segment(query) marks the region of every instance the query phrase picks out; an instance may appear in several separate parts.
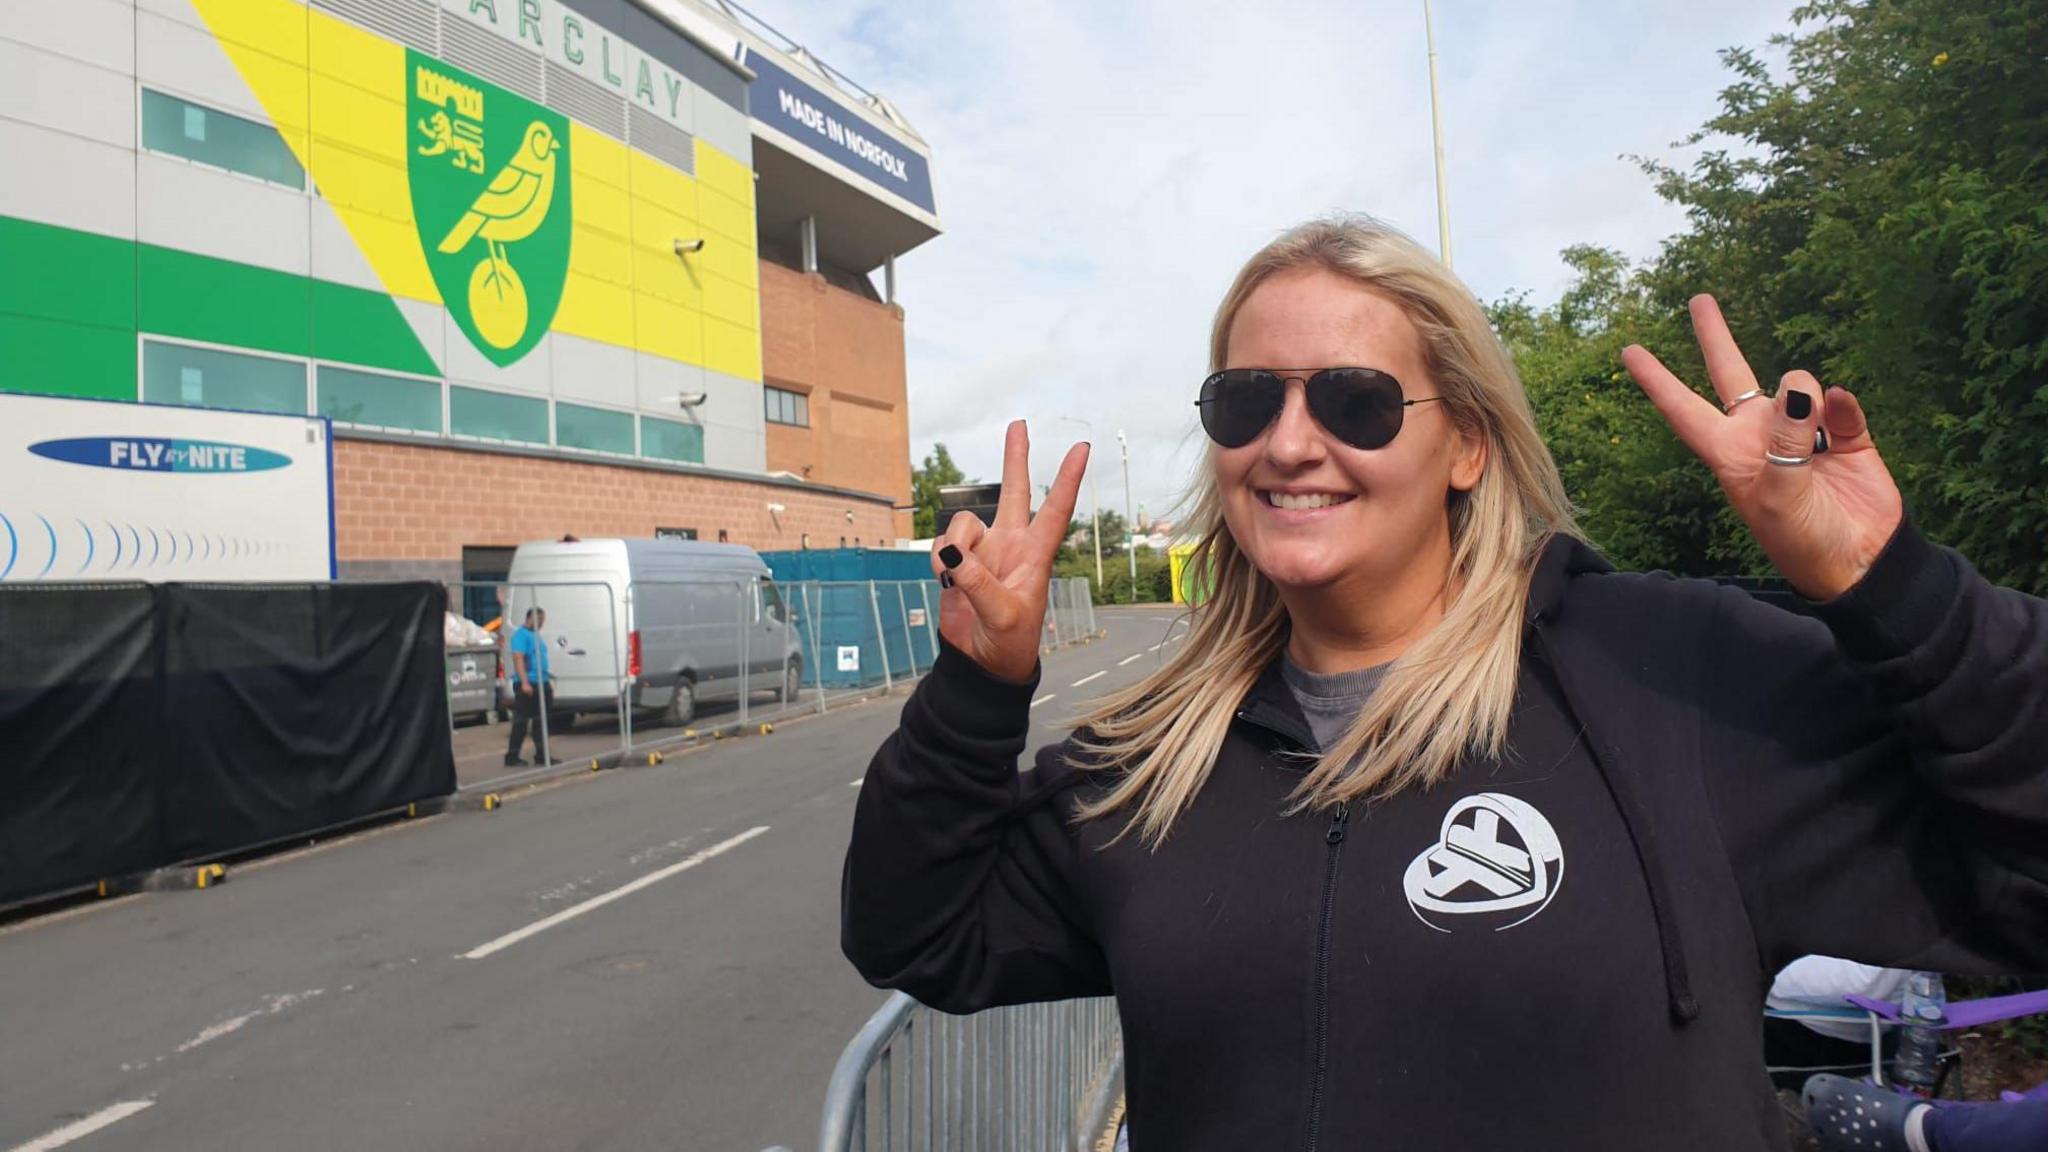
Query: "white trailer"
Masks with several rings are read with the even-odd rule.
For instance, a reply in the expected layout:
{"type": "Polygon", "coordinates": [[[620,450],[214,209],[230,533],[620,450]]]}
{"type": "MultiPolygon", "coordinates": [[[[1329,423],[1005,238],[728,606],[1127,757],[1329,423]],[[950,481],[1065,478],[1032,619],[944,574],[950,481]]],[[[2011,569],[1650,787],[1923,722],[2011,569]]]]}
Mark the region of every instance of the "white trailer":
{"type": "Polygon", "coordinates": [[[0,393],[0,583],[101,581],[266,582],[328,581],[335,578],[332,429],[325,417],[263,414],[140,403],[0,393]]]}

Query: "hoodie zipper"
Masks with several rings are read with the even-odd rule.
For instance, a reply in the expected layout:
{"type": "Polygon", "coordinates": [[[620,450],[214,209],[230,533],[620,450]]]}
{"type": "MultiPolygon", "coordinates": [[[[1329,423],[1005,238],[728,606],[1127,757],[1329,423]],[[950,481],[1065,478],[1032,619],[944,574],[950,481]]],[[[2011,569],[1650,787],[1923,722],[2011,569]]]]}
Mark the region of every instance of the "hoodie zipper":
{"type": "MultiPolygon", "coordinates": [[[[1327,1087],[1329,1055],[1329,994],[1330,948],[1340,859],[1350,816],[1348,804],[1340,804],[1332,815],[1324,836],[1328,848],[1317,934],[1314,978],[1316,1009],[1314,1067],[1306,1149],[1316,1152],[1320,1145],[1320,1124],[1327,1087]]],[[[1281,717],[1255,713],[1255,706],[1240,708],[1235,714],[1237,719],[1269,731],[1300,748],[1312,747],[1311,738],[1281,717]]]]}
{"type": "Polygon", "coordinates": [[[1330,948],[1339,865],[1349,814],[1347,805],[1340,804],[1333,815],[1325,836],[1328,851],[1317,939],[1315,966],[1316,1025],[1315,1030],[1315,1065],[1308,1125],[1307,1151],[1315,1152],[1319,1145],[1321,1116],[1327,1087],[1329,1033],[1329,993],[1330,948]]]}

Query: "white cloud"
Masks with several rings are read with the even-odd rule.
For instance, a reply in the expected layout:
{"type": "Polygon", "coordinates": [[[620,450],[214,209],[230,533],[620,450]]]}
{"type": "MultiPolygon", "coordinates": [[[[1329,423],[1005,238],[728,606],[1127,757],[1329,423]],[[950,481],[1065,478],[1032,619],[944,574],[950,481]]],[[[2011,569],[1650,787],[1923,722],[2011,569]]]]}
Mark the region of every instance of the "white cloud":
{"type": "MultiPolygon", "coordinates": [[[[1111,507],[1125,503],[1113,433],[1130,433],[1134,501],[1159,511],[1179,492],[1200,453],[1192,396],[1204,368],[1209,315],[1242,260],[1284,226],[1332,209],[1369,210],[1434,246],[1436,226],[1426,63],[1420,4],[1278,0],[1262,4],[1151,0],[1120,6],[1061,0],[1028,3],[760,0],[761,14],[901,109],[930,144],[944,235],[897,262],[907,322],[913,455],[942,440],[972,476],[997,478],[1004,422],[1023,415],[1038,431],[1033,476],[1048,481],[1061,445],[1080,433],[1055,417],[1082,416],[1094,422],[1101,497],[1111,507]]],[[[1710,117],[1727,76],[1715,55],[1724,46],[1758,46],[1787,23],[1788,0],[1737,0],[1717,5],[1449,0],[1436,6],[1455,267],[1483,299],[1521,288],[1548,300],[1563,283],[1562,247],[1596,242],[1642,258],[1684,223],[1623,153],[1673,157],[1671,144],[1710,117]]]]}

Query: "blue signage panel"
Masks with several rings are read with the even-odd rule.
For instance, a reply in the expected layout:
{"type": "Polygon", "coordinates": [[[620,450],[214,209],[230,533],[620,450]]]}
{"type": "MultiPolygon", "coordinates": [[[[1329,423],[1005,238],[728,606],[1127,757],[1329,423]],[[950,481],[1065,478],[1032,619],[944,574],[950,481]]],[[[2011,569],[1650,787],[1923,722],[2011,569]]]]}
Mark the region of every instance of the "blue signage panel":
{"type": "Polygon", "coordinates": [[[749,93],[750,116],[827,156],[871,183],[896,194],[931,214],[936,212],[927,159],[874,128],[866,119],[845,111],[841,102],[787,71],[765,55],[748,48],[743,63],[757,74],[749,93]]]}
{"type": "Polygon", "coordinates": [[[289,466],[291,460],[283,454],[251,446],[219,442],[140,437],[87,437],[43,441],[29,445],[29,451],[38,456],[67,463],[124,470],[187,473],[240,473],[269,470],[289,466]]]}

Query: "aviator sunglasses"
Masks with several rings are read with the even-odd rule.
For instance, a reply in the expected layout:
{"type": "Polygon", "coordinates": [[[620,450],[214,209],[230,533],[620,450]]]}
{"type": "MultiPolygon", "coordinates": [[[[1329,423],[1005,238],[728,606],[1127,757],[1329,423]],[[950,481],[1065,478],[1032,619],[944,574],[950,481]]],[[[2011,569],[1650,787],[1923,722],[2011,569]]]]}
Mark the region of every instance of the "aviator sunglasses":
{"type": "Polygon", "coordinates": [[[1238,448],[1253,441],[1277,418],[1284,406],[1287,380],[1303,380],[1308,411],[1323,428],[1351,447],[1363,450],[1378,449],[1393,441],[1401,429],[1407,407],[1441,398],[1404,399],[1399,382],[1392,376],[1371,368],[1339,367],[1311,371],[1304,369],[1228,369],[1212,374],[1202,384],[1197,404],[1205,431],[1214,442],[1225,448],[1238,448]]]}

